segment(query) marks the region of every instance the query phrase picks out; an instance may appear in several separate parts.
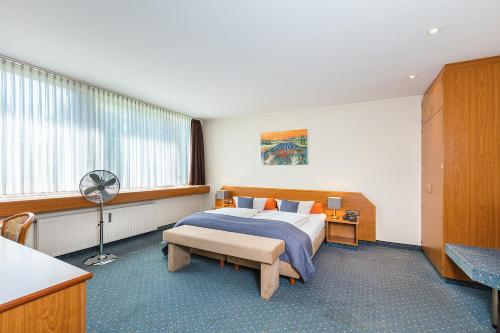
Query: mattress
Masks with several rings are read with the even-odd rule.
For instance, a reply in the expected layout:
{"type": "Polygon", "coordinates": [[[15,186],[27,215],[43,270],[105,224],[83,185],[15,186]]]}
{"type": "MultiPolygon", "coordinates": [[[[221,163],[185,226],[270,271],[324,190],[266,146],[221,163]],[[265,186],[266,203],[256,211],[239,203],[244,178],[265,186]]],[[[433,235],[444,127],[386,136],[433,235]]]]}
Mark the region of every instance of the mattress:
{"type": "Polygon", "coordinates": [[[310,237],[313,242],[320,233],[321,233],[325,226],[326,214],[309,214],[309,221],[307,222],[298,229],[300,229],[304,232],[310,237]]]}

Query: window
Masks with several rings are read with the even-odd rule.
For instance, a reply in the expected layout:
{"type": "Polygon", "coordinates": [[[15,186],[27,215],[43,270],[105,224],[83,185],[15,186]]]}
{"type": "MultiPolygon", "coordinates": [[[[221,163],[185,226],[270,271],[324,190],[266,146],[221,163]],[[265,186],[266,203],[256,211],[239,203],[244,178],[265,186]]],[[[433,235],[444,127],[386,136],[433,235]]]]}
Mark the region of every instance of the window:
{"type": "Polygon", "coordinates": [[[81,177],[93,169],[108,169],[120,178],[122,188],[149,188],[188,183],[190,129],[190,117],[142,102],[113,92],[100,89],[0,57],[0,195],[76,191],[81,177]]]}

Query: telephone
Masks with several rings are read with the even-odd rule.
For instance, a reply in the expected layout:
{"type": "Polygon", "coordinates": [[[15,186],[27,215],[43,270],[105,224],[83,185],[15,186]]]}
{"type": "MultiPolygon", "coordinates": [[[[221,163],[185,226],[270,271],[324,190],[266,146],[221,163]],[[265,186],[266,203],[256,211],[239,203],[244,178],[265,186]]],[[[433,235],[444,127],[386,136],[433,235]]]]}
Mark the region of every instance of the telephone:
{"type": "Polygon", "coordinates": [[[359,211],[350,210],[346,210],[345,213],[345,215],[343,215],[342,219],[348,221],[353,222],[357,222],[358,220],[358,216],[360,215],[359,211]]]}

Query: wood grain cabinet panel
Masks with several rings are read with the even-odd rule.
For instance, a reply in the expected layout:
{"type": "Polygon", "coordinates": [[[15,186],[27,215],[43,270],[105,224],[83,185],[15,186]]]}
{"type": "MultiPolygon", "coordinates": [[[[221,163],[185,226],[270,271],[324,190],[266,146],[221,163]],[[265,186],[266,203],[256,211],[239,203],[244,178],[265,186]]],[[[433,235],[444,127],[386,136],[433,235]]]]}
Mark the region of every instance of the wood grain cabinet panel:
{"type": "Polygon", "coordinates": [[[453,243],[490,248],[500,248],[500,56],[446,65],[425,95],[422,104],[422,242],[424,251],[436,268],[445,278],[466,279],[465,275],[446,255],[443,249],[446,243],[453,243]],[[442,153],[443,166],[442,171],[443,181],[436,186],[432,186],[432,191],[442,190],[442,209],[436,196],[432,200],[428,190],[428,182],[434,182],[437,174],[436,162],[442,153]],[[442,135],[434,135],[437,117],[442,116],[442,135]],[[433,223],[438,220],[436,209],[441,209],[442,223],[433,223]],[[442,147],[442,152],[436,147],[442,147]],[[441,111],[436,111],[441,106],[441,111]],[[437,258],[440,254],[441,260],[437,258]]]}
{"type": "Polygon", "coordinates": [[[443,166],[443,112],[439,111],[422,127],[422,186],[421,190],[422,200],[422,248],[432,262],[439,270],[442,268],[443,218],[443,181],[444,177],[443,166]]]}
{"type": "Polygon", "coordinates": [[[0,332],[32,333],[43,332],[49,333],[86,332],[86,310],[85,289],[86,281],[92,277],[91,273],[7,239],[0,237],[0,332]]]}
{"type": "Polygon", "coordinates": [[[442,110],[443,104],[443,72],[440,73],[429,88],[424,95],[422,102],[422,124],[424,124],[428,121],[438,112],[442,110]]]}
{"type": "Polygon", "coordinates": [[[0,313],[0,332],[37,333],[63,333],[67,332],[82,333],[86,332],[85,281],[78,284],[48,295],[31,302],[0,313]]]}

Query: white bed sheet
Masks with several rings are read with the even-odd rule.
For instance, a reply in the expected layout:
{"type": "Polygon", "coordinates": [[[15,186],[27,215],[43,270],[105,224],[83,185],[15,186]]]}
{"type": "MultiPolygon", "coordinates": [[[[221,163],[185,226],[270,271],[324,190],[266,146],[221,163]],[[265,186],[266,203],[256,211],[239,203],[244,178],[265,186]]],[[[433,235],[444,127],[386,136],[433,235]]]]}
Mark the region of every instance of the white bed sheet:
{"type": "Polygon", "coordinates": [[[325,226],[326,214],[309,214],[309,221],[299,228],[300,229],[304,232],[310,237],[313,242],[316,237],[317,237],[325,226]]]}
{"type": "Polygon", "coordinates": [[[258,214],[258,210],[255,209],[241,208],[225,207],[227,208],[221,208],[212,210],[204,211],[207,213],[219,214],[233,216],[237,217],[252,218],[257,214],[258,214]]]}
{"type": "Polygon", "coordinates": [[[309,215],[295,213],[278,211],[274,210],[265,210],[260,212],[251,218],[259,219],[274,220],[285,222],[291,224],[296,227],[299,228],[309,221],[309,215]]]}

